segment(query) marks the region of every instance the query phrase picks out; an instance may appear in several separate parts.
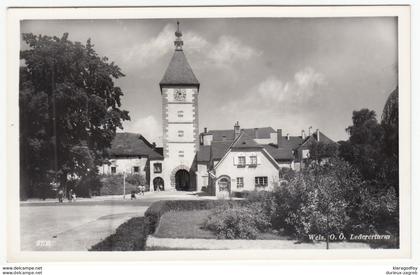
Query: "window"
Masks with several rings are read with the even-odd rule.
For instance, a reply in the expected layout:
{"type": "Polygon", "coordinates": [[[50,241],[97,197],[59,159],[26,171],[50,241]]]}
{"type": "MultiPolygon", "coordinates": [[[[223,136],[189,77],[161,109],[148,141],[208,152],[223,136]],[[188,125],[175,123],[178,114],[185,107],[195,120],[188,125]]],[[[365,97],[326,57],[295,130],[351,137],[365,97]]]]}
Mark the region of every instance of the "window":
{"type": "Polygon", "coordinates": [[[184,131],[183,130],[179,130],[178,133],[178,137],[183,137],[184,135],[184,131]]]}
{"type": "Polygon", "coordinates": [[[257,166],[257,156],[250,156],[250,166],[257,166]]]}
{"type": "Polygon", "coordinates": [[[184,157],[184,152],[185,151],[181,150],[178,152],[179,156],[180,157],[184,157]]]}
{"type": "Polygon", "coordinates": [[[236,179],[237,183],[237,188],[240,189],[238,188],[243,188],[244,186],[244,178],[242,177],[237,177],[236,179]]]}
{"type": "Polygon", "coordinates": [[[266,187],[268,184],[268,177],[255,177],[255,186],[258,187],[266,187]]]}
{"type": "Polygon", "coordinates": [[[245,156],[239,156],[238,159],[238,167],[244,167],[246,165],[246,161],[245,156]]]}
{"type": "Polygon", "coordinates": [[[139,170],[139,166],[134,166],[133,169],[134,174],[135,173],[139,173],[140,169],[139,170]]]}
{"type": "Polygon", "coordinates": [[[111,174],[116,174],[116,168],[117,167],[113,166],[111,168],[111,174]]]}
{"type": "Polygon", "coordinates": [[[184,112],[185,111],[179,110],[177,113],[177,114],[179,118],[183,118],[184,112]]]}
{"type": "Polygon", "coordinates": [[[154,163],[154,173],[161,173],[162,171],[162,164],[160,163],[154,163]]]}

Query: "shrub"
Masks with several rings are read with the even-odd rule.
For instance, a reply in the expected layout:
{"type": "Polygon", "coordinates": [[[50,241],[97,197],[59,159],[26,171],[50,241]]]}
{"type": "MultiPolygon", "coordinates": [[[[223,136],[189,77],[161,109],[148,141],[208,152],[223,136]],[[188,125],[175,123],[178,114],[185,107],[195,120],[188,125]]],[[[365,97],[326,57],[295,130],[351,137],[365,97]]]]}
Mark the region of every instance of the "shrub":
{"type": "Polygon", "coordinates": [[[274,202],[275,210],[272,219],[274,227],[280,227],[293,234],[300,240],[308,240],[309,234],[320,234],[325,236],[334,233],[339,234],[350,224],[350,220],[355,218],[355,214],[358,206],[358,199],[360,198],[362,181],[358,172],[347,163],[339,159],[332,158],[320,165],[316,162],[312,162],[305,170],[295,175],[289,182],[281,184],[278,189],[274,192],[274,202]]]}
{"type": "Polygon", "coordinates": [[[217,237],[221,239],[256,239],[256,238],[260,232],[265,232],[270,226],[270,217],[264,214],[263,208],[261,203],[253,203],[245,205],[224,205],[215,209],[213,213],[208,219],[205,224],[205,228],[206,228],[216,233],[217,237]]]}
{"type": "MultiPolygon", "coordinates": [[[[123,184],[123,176],[122,174],[118,174],[116,175],[105,175],[100,178],[102,185],[100,189],[100,195],[121,195],[124,193],[123,190],[124,189],[123,184]]],[[[126,185],[125,188],[126,194],[130,194],[131,191],[137,191],[136,179],[129,176],[127,176],[126,181],[126,185]],[[131,184],[131,183],[135,183],[136,184],[131,184]],[[129,180],[127,180],[128,177],[129,180]]]]}
{"type": "Polygon", "coordinates": [[[137,217],[129,220],[118,227],[115,233],[107,237],[107,238],[91,247],[88,251],[137,251],[144,250],[147,235],[144,229],[144,217],[137,217]]]}

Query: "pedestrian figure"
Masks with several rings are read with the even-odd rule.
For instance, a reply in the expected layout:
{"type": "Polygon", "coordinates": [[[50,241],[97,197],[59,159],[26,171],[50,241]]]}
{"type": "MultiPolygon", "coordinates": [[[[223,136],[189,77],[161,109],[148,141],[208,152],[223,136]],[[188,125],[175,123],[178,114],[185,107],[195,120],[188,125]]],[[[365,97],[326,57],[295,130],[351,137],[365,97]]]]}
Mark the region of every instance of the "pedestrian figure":
{"type": "Polygon", "coordinates": [[[72,201],[75,202],[76,202],[76,194],[74,191],[72,194],[72,201]]]}
{"type": "Polygon", "coordinates": [[[139,193],[142,195],[144,195],[145,190],[145,186],[144,185],[140,185],[139,188],[139,193]]]}
{"type": "Polygon", "coordinates": [[[63,203],[63,201],[64,193],[62,189],[59,189],[58,193],[58,197],[59,203],[63,203]]]}
{"type": "Polygon", "coordinates": [[[68,198],[69,202],[72,202],[73,198],[73,191],[71,188],[68,194],[68,198]]]}
{"type": "Polygon", "coordinates": [[[136,199],[136,194],[135,190],[132,190],[131,193],[131,200],[136,199]]]}

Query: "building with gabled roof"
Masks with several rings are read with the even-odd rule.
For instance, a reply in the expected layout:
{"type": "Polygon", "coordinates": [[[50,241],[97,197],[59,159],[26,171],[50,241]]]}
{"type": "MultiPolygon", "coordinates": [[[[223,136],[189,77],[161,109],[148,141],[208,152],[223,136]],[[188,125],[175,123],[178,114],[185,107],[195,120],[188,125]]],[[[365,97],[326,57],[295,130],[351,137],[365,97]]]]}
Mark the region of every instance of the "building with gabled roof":
{"type": "Polygon", "coordinates": [[[272,190],[279,182],[279,175],[280,169],[285,168],[299,170],[305,162],[304,160],[309,157],[310,146],[315,142],[330,143],[335,143],[318,130],[306,136],[304,130],[300,136],[282,135],[282,129],[275,130],[270,127],[246,129],[241,129],[238,121],[231,130],[206,130],[200,134],[200,149],[197,155],[197,187],[204,189],[219,197],[229,196],[233,192],[239,192],[257,190],[272,190]]]}

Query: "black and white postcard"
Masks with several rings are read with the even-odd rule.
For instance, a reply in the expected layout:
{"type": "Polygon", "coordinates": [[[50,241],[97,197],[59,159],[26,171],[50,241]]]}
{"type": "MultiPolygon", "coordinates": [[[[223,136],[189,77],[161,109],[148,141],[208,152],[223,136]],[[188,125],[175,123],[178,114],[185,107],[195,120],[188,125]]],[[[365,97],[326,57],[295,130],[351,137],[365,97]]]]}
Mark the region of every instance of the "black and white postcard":
{"type": "Polygon", "coordinates": [[[210,7],[9,9],[8,100],[8,251],[10,260],[146,260],[265,259],[382,259],[407,258],[410,254],[410,12],[409,6],[274,7],[210,7]]]}

